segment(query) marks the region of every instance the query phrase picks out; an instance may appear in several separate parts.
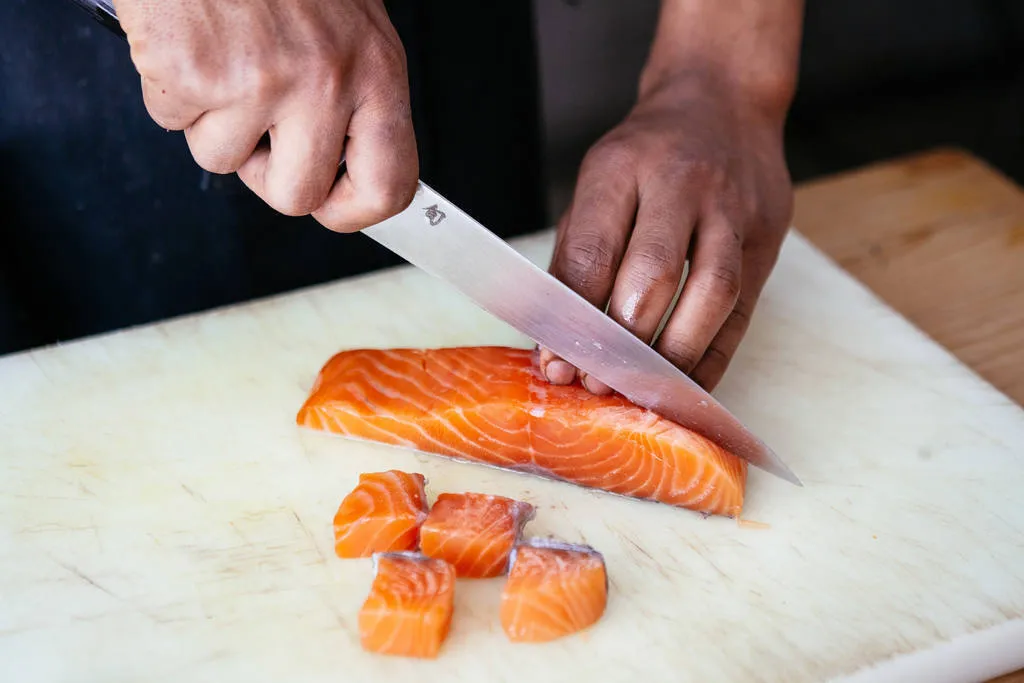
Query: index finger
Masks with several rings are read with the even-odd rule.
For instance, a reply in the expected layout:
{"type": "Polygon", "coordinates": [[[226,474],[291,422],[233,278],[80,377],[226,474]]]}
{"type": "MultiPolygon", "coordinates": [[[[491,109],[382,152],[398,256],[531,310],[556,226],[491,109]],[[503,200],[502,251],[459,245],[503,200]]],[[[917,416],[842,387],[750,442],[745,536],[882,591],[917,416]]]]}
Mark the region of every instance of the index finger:
{"type": "Polygon", "coordinates": [[[384,220],[405,208],[412,201],[419,175],[419,163],[411,113],[407,106],[392,102],[379,101],[362,104],[353,113],[344,150],[346,171],[334,185],[322,205],[312,214],[315,219],[329,229],[339,232],[354,232],[384,220]]]}
{"type": "MultiPolygon", "coordinates": [[[[570,208],[559,227],[558,236],[550,268],[551,273],[593,305],[604,310],[611,294],[616,273],[634,224],[637,204],[637,188],[631,160],[626,153],[609,147],[598,147],[588,155],[582,166],[570,208]]],[[[550,383],[569,384],[576,378],[576,368],[543,348],[540,357],[541,370],[550,383]]]]}

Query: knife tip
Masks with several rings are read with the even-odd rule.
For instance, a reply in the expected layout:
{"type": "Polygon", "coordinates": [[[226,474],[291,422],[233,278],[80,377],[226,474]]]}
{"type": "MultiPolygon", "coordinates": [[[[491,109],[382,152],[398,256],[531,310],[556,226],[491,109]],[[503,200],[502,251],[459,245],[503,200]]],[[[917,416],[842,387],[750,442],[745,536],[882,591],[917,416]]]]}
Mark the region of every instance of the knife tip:
{"type": "Polygon", "coordinates": [[[779,456],[769,449],[767,449],[765,460],[760,466],[770,473],[775,475],[799,487],[804,487],[801,481],[796,475],[779,457],[779,456]]]}

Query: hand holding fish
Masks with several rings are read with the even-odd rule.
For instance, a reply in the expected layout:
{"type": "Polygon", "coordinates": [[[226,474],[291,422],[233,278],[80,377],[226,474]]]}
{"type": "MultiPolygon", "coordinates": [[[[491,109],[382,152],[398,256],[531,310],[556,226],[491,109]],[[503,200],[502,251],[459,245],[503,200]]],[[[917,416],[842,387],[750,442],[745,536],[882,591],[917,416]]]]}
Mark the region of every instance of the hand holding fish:
{"type": "Polygon", "coordinates": [[[119,1],[114,4],[130,44],[132,60],[141,76],[145,104],[153,120],[168,130],[183,130],[196,163],[208,171],[221,174],[236,172],[242,181],[273,208],[287,215],[310,215],[331,229],[350,233],[396,214],[411,202],[419,172],[411,114],[405,52],[381,0],[256,0],[244,1],[193,0],[119,1]],[[343,148],[348,171],[337,179],[343,148]],[[269,132],[270,146],[259,142],[269,132]]]}
{"type": "MultiPolygon", "coordinates": [[[[793,193],[783,149],[783,121],[795,88],[801,3],[797,0],[750,0],[728,4],[689,0],[664,2],[652,54],[641,78],[638,101],[625,120],[596,143],[583,160],[571,204],[561,218],[551,270],[553,274],[640,337],[709,391],[717,385],[742,339],[762,289],[776,261],[792,213],[793,193]],[[677,304],[670,312],[688,259],[690,268],[677,304]],[[667,313],[667,321],[658,339],[653,339],[667,313]]],[[[542,365],[550,382],[563,385],[576,379],[576,369],[542,349],[542,365]]],[[[610,390],[594,378],[584,377],[583,384],[595,394],[610,390]]]]}

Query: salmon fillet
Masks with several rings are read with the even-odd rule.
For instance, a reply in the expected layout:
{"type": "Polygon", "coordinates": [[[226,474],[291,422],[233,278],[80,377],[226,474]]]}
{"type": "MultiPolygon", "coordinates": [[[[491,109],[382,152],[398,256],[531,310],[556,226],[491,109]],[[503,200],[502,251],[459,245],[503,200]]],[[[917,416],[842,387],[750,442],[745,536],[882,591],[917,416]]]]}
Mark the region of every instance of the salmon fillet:
{"type": "Polygon", "coordinates": [[[447,561],[455,567],[457,576],[467,578],[489,578],[505,574],[509,556],[524,526],[534,515],[534,507],[530,504],[505,497],[478,493],[441,493],[437,498],[420,530],[420,549],[423,554],[447,561]]]}
{"type": "Polygon", "coordinates": [[[370,592],[358,615],[361,645],[365,650],[381,654],[426,658],[436,658],[449,631],[453,612],[456,577],[454,568],[444,561],[425,557],[416,552],[374,554],[375,573],[370,592]]]}
{"type": "Polygon", "coordinates": [[[510,640],[516,642],[547,642],[575,633],[596,623],[603,614],[607,603],[608,583],[603,557],[592,548],[537,539],[519,546],[513,552],[509,574],[501,596],[500,618],[503,629],[510,640]]]}
{"type": "Polygon", "coordinates": [[[536,370],[536,352],[524,349],[486,346],[433,349],[355,349],[336,354],[322,367],[311,393],[297,415],[297,424],[315,429],[563,480],[575,484],[712,514],[738,516],[742,509],[747,463],[700,435],[633,404],[620,395],[594,396],[578,384],[559,386],[547,383],[536,370]]]}
{"type": "Polygon", "coordinates": [[[363,558],[380,552],[414,550],[418,544],[420,526],[427,516],[428,509],[424,475],[417,473],[407,473],[396,469],[383,472],[361,473],[357,486],[342,500],[333,521],[336,554],[342,558],[363,558]]]}

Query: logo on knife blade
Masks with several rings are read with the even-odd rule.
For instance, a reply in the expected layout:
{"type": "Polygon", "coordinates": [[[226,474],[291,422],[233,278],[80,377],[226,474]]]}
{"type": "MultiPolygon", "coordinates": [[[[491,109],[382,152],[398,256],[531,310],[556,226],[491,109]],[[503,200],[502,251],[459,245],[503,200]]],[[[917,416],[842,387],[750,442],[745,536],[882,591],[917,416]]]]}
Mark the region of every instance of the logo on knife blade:
{"type": "Polygon", "coordinates": [[[437,203],[424,209],[426,218],[431,226],[436,226],[446,218],[446,214],[441,210],[439,209],[437,203]]]}

